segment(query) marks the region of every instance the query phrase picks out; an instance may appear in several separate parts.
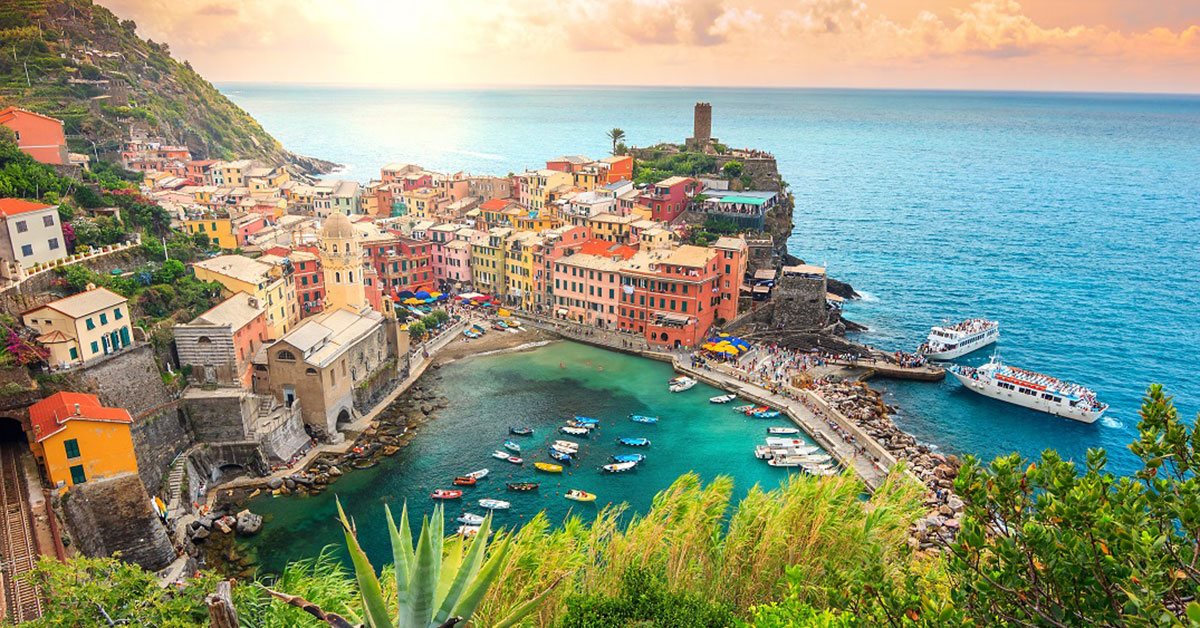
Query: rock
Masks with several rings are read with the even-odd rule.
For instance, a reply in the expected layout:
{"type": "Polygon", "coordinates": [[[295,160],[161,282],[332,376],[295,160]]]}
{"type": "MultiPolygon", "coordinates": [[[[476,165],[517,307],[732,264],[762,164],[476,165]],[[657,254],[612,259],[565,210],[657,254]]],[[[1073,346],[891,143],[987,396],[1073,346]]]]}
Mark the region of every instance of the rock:
{"type": "Polygon", "coordinates": [[[947,504],[954,512],[959,512],[963,510],[965,504],[958,496],[953,495],[947,500],[947,504]]]}
{"type": "Polygon", "coordinates": [[[278,489],[283,486],[284,483],[282,479],[275,477],[273,477],[268,480],[266,485],[269,489],[274,490],[278,489]]]}
{"type": "Polygon", "coordinates": [[[945,521],[943,525],[947,528],[956,531],[960,528],[960,523],[958,519],[952,518],[945,521]]]}
{"type": "Polygon", "coordinates": [[[192,542],[201,542],[208,538],[211,534],[211,531],[207,528],[202,526],[195,530],[195,532],[191,536],[192,542]]]}
{"type": "Polygon", "coordinates": [[[210,515],[206,515],[198,519],[196,523],[200,526],[206,529],[211,529],[213,525],[214,521],[214,517],[210,515]]]}
{"type": "Polygon", "coordinates": [[[236,529],[239,535],[246,536],[252,536],[256,534],[261,530],[263,523],[263,518],[259,515],[253,513],[248,510],[244,510],[238,513],[236,521],[236,529]]]}
{"type": "Polygon", "coordinates": [[[388,456],[392,456],[398,452],[400,448],[396,446],[385,446],[382,450],[383,455],[388,456]]]}
{"type": "Polygon", "coordinates": [[[945,516],[951,516],[955,513],[948,505],[944,504],[938,508],[938,513],[945,516]]]}
{"type": "Polygon", "coordinates": [[[338,477],[343,475],[343,471],[339,467],[335,465],[331,465],[328,471],[329,475],[333,477],[338,477]]]}
{"type": "Polygon", "coordinates": [[[297,485],[294,479],[290,477],[284,479],[284,487],[288,490],[295,490],[297,485]]]}
{"type": "Polygon", "coordinates": [[[427,416],[433,412],[434,408],[430,405],[426,404],[422,404],[420,408],[422,413],[427,416]]]}

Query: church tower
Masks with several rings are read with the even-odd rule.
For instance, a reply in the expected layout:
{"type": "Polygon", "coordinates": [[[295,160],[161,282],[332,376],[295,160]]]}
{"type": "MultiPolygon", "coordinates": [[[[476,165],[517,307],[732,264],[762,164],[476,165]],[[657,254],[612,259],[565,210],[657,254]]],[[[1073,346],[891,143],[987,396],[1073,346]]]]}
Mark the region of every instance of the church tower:
{"type": "Polygon", "coordinates": [[[370,308],[365,294],[363,270],[363,251],[356,231],[346,215],[339,212],[333,212],[326,220],[321,231],[319,247],[326,291],[325,310],[330,311],[337,308],[346,308],[358,314],[370,308]]]}

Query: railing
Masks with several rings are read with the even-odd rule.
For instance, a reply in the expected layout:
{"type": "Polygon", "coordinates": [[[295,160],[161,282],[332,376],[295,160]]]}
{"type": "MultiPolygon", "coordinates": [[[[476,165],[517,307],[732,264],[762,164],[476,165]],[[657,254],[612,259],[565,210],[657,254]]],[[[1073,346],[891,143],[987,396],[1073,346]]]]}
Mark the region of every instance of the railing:
{"type": "Polygon", "coordinates": [[[96,259],[117,252],[130,249],[141,244],[141,233],[136,233],[134,238],[123,243],[105,246],[85,254],[75,254],[61,259],[35,265],[32,269],[26,270],[18,264],[11,264],[7,270],[5,280],[11,283],[0,289],[7,289],[19,286],[24,282],[30,279],[53,269],[72,265],[77,263],[96,259]]]}

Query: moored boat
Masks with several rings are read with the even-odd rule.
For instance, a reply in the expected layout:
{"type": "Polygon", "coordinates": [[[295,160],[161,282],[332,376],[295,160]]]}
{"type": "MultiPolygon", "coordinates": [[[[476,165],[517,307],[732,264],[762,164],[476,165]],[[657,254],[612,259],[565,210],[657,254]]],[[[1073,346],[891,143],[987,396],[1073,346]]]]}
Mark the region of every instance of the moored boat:
{"type": "Polygon", "coordinates": [[[569,463],[571,460],[571,453],[569,452],[561,451],[552,447],[549,452],[549,455],[554,459],[561,462],[565,462],[569,463]]]}
{"type": "Polygon", "coordinates": [[[654,424],[658,423],[659,418],[650,416],[638,415],[630,415],[630,419],[635,422],[645,424],[654,424]]]}
{"type": "Polygon", "coordinates": [[[746,405],[737,406],[732,408],[733,411],[742,413],[746,413],[751,410],[753,410],[756,406],[748,404],[746,405]]]}
{"type": "Polygon", "coordinates": [[[506,510],[511,507],[511,503],[503,500],[486,498],[478,500],[478,504],[482,507],[489,510],[506,510]]]}
{"type": "Polygon", "coordinates": [[[560,431],[568,435],[581,436],[587,435],[589,433],[589,429],[584,427],[575,427],[563,425],[560,429],[560,431]]]}
{"type": "Polygon", "coordinates": [[[507,483],[507,489],[513,491],[526,492],[538,490],[539,484],[534,482],[516,482],[514,483],[507,483]]]}
{"type": "Polygon", "coordinates": [[[479,526],[485,521],[485,516],[472,513],[462,513],[455,521],[459,523],[471,526],[479,526]]]}
{"type": "Polygon", "coordinates": [[[523,459],[519,457],[515,456],[510,456],[506,458],[507,462],[518,465],[523,465],[523,459]]]}
{"type": "Polygon", "coordinates": [[[999,335],[999,322],[979,318],[966,320],[952,325],[933,326],[926,341],[917,351],[929,359],[942,360],[950,360],[973,352],[996,342],[999,335]]]}
{"type": "Polygon", "coordinates": [[[596,499],[596,495],[591,493],[576,489],[571,489],[564,494],[565,499],[582,502],[594,502],[596,499]]]}
{"type": "Polygon", "coordinates": [[[768,446],[777,447],[790,447],[805,446],[809,444],[801,439],[782,437],[766,437],[765,442],[768,446]]]}
{"type": "Polygon", "coordinates": [[[569,453],[573,453],[579,451],[579,444],[572,441],[563,440],[555,440],[551,446],[558,449],[561,451],[565,451],[569,453]]]}
{"type": "Polygon", "coordinates": [[[687,376],[679,376],[669,381],[668,388],[671,392],[682,392],[690,389],[696,385],[697,381],[687,376]]]}
{"type": "Polygon", "coordinates": [[[637,463],[642,461],[646,458],[644,454],[636,453],[631,454],[616,454],[611,456],[612,460],[617,463],[626,462],[632,462],[637,463]]]}
{"type": "Polygon", "coordinates": [[[510,457],[510,453],[502,450],[496,450],[492,452],[492,457],[499,459],[504,460],[510,457]]]}
{"type": "Polygon", "coordinates": [[[503,446],[507,449],[514,452],[520,452],[521,450],[520,445],[513,441],[509,440],[504,442],[503,446]]]}
{"type": "Polygon", "coordinates": [[[651,444],[649,439],[637,437],[623,437],[618,439],[618,443],[628,446],[641,447],[649,446],[651,444]]]}
{"type": "Polygon", "coordinates": [[[604,465],[600,468],[607,472],[614,473],[626,472],[636,467],[637,463],[635,462],[620,462],[606,465],[604,465]]]}
{"type": "Polygon", "coordinates": [[[435,489],[430,496],[434,499],[456,499],[462,496],[463,492],[459,490],[455,490],[435,489]]]}
{"type": "Polygon", "coordinates": [[[744,414],[749,416],[752,415],[770,410],[770,408],[766,406],[758,406],[756,407],[750,407],[743,411],[744,414]]]}
{"type": "Polygon", "coordinates": [[[993,357],[988,363],[976,368],[954,364],[946,370],[969,390],[997,400],[1086,423],[1093,423],[1105,413],[1109,406],[1097,400],[1095,392],[1081,385],[1062,381],[1055,378],[1004,364],[993,357]]]}
{"type": "Polygon", "coordinates": [[[573,421],[579,424],[584,425],[599,425],[599,420],[594,418],[581,416],[574,416],[573,421]]]}
{"type": "Polygon", "coordinates": [[[464,473],[464,477],[469,477],[477,479],[481,479],[487,476],[490,472],[488,468],[484,468],[479,470],[465,474],[464,473]]]}
{"type": "Polygon", "coordinates": [[[509,432],[514,435],[525,436],[531,436],[534,432],[533,428],[527,427],[513,427],[509,426],[509,432]]]}
{"type": "Polygon", "coordinates": [[[752,415],[756,418],[767,419],[775,418],[779,417],[781,413],[777,410],[767,410],[765,411],[757,412],[752,415]]]}
{"type": "Polygon", "coordinates": [[[796,435],[800,433],[800,429],[793,427],[767,427],[767,433],[773,435],[796,435]]]}
{"type": "Polygon", "coordinates": [[[460,476],[454,479],[453,484],[457,486],[474,486],[478,480],[474,477],[460,476]]]}
{"type": "Polygon", "coordinates": [[[535,462],[534,465],[536,470],[551,473],[561,473],[564,468],[560,465],[542,462],[535,462]]]}
{"type": "Polygon", "coordinates": [[[734,401],[738,396],[734,394],[727,394],[713,397],[709,399],[710,403],[719,404],[723,404],[728,403],[734,401]]]}
{"type": "Polygon", "coordinates": [[[482,529],[477,525],[461,525],[456,530],[456,534],[469,538],[475,536],[482,529]]]}

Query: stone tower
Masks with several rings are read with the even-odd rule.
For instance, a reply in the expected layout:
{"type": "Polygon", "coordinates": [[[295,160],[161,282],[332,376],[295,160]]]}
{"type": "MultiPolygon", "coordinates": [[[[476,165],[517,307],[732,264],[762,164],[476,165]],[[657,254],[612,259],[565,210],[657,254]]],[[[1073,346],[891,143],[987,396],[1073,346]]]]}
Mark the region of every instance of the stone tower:
{"type": "Polygon", "coordinates": [[[346,215],[339,212],[332,212],[324,224],[321,233],[319,247],[326,291],[325,310],[330,311],[336,308],[345,308],[357,313],[362,312],[370,307],[365,294],[363,271],[363,251],[356,231],[346,215]]]}
{"type": "Polygon", "coordinates": [[[691,150],[704,150],[718,139],[711,137],[712,115],[712,107],[710,103],[704,102],[700,102],[695,104],[694,113],[694,124],[693,137],[687,139],[685,143],[686,147],[691,150]]]}

